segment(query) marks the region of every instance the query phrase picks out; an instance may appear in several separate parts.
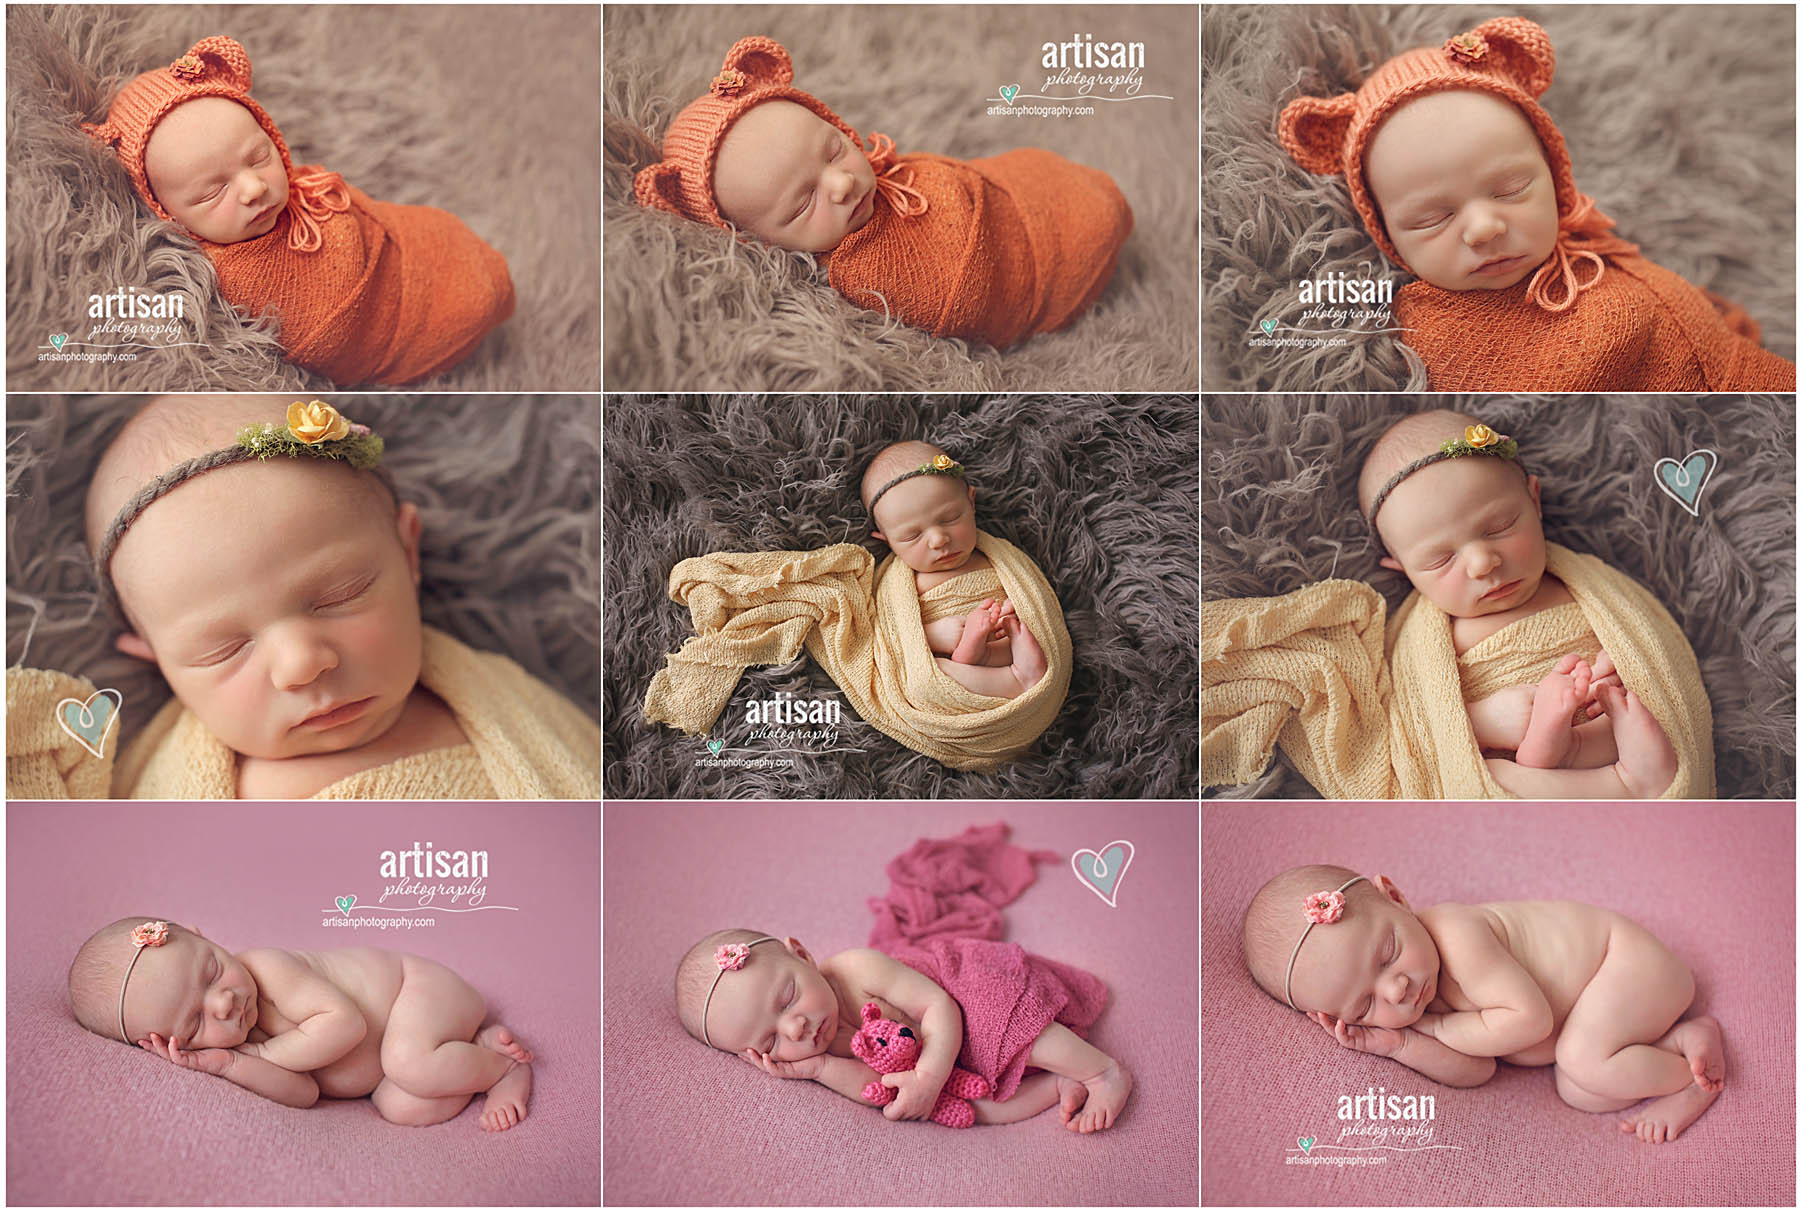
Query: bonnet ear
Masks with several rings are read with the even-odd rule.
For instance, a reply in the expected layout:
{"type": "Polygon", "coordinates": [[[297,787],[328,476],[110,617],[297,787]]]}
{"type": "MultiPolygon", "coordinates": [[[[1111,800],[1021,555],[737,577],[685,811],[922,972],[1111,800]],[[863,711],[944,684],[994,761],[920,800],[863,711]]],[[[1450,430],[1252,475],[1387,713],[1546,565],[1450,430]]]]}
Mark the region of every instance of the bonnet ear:
{"type": "Polygon", "coordinates": [[[251,63],[241,44],[228,36],[216,35],[204,38],[194,44],[188,52],[171,65],[170,71],[182,79],[190,82],[221,81],[246,94],[251,90],[252,74],[251,63]]]}
{"type": "Polygon", "coordinates": [[[1493,71],[1512,81],[1534,97],[1542,96],[1552,82],[1555,63],[1554,50],[1548,35],[1538,24],[1523,18],[1509,17],[1490,19],[1470,31],[1486,42],[1487,62],[1493,71]]]}
{"type": "Polygon", "coordinates": [[[727,52],[722,68],[742,72],[752,88],[787,85],[795,78],[790,55],[782,45],[770,38],[762,36],[752,36],[741,39],[727,52]]]}
{"type": "Polygon", "coordinates": [[[862,1008],[861,1014],[862,1020],[865,1024],[880,1019],[881,1012],[878,1006],[873,1002],[867,1002],[862,1008]]]}
{"type": "Polygon", "coordinates": [[[681,192],[681,167],[669,160],[641,169],[634,178],[634,196],[639,205],[664,210],[682,217],[686,217],[680,206],[681,192]]]}
{"type": "Polygon", "coordinates": [[[1302,168],[1317,175],[1332,175],[1343,173],[1343,148],[1356,103],[1356,93],[1345,93],[1333,98],[1298,97],[1285,106],[1279,118],[1278,134],[1282,145],[1302,168]]]}

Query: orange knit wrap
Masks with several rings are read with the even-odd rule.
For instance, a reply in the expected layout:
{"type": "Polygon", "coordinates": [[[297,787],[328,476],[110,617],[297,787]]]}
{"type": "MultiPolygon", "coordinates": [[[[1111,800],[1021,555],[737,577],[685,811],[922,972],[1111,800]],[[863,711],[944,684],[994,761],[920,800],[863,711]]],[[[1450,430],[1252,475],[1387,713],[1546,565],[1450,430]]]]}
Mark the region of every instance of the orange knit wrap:
{"type": "Polygon", "coordinates": [[[940,336],[984,340],[1000,349],[1067,324],[1091,306],[1111,279],[1121,247],[1133,227],[1132,211],[1111,177],[1041,149],[1027,148],[969,162],[925,154],[901,155],[883,173],[906,168],[919,206],[901,211],[884,190],[871,218],[826,257],[830,284],[852,302],[940,336]]]}

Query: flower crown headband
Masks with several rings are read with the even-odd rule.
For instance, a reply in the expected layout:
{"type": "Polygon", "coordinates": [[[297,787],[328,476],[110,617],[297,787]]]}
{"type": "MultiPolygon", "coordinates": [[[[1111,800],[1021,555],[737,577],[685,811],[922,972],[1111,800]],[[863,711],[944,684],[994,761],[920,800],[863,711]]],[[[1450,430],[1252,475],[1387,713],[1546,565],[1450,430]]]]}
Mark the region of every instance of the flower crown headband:
{"type": "Polygon", "coordinates": [[[169,924],[163,921],[147,922],[132,929],[131,935],[134,951],[121,983],[118,1012],[120,1034],[123,1042],[132,1043],[125,1026],[125,999],[128,982],[136,963],[146,947],[162,947],[169,939],[169,924]]]}
{"type": "Polygon", "coordinates": [[[941,452],[928,462],[913,470],[904,473],[890,480],[874,493],[867,507],[872,518],[875,505],[884,494],[900,483],[920,475],[946,475],[964,479],[964,466],[941,452]]]}
{"type": "Polygon", "coordinates": [[[288,405],[285,424],[281,428],[266,422],[245,427],[238,433],[235,445],[185,460],[153,479],[127,501],[109,525],[95,558],[96,575],[106,602],[116,615],[121,613],[109,569],[111,559],[125,531],[149,505],[185,481],[213,469],[254,458],[261,462],[278,455],[295,458],[302,454],[346,462],[355,469],[373,471],[392,494],[395,486],[380,464],[385,442],[367,426],[353,423],[329,404],[315,399],[307,404],[297,401],[288,405]]]}
{"type": "Polygon", "coordinates": [[[741,969],[747,960],[751,948],[758,944],[777,940],[769,935],[744,943],[721,945],[716,949],[714,959],[719,969],[714,978],[703,1005],[701,1022],[703,1042],[711,1047],[706,1018],[712,996],[725,972],[741,969]]]}
{"type": "Polygon", "coordinates": [[[1518,462],[1518,443],[1513,437],[1498,434],[1483,423],[1466,427],[1463,438],[1446,442],[1437,450],[1412,461],[1403,467],[1390,478],[1376,495],[1370,509],[1368,523],[1380,539],[1375,524],[1376,515],[1390,493],[1400,482],[1425,467],[1444,460],[1476,455],[1484,455],[1512,461],[1524,472],[1523,464],[1518,462]]]}
{"type": "Polygon", "coordinates": [[[1291,981],[1292,971],[1300,949],[1310,932],[1316,925],[1336,923],[1343,915],[1345,903],[1343,892],[1358,881],[1366,881],[1364,876],[1356,875],[1332,892],[1316,892],[1306,897],[1303,902],[1303,910],[1309,923],[1296,943],[1289,962],[1284,983],[1284,995],[1289,1007],[1298,1010],[1291,997],[1291,981]]]}

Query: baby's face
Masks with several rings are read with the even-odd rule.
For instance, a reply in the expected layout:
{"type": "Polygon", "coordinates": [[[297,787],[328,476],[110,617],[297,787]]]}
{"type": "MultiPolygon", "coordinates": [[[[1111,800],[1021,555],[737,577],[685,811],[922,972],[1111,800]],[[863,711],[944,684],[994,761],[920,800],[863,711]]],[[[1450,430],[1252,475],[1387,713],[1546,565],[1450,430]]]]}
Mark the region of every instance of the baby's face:
{"type": "Polygon", "coordinates": [[[782,944],[763,943],[752,947],[745,967],[722,975],[706,1013],[707,1033],[716,1048],[741,1054],[748,1047],[779,1061],[793,1061],[825,1053],[840,1029],[837,996],[804,947],[791,938],[782,944]]]}
{"type": "Polygon", "coordinates": [[[145,948],[126,983],[126,1029],[134,1043],[153,1033],[177,1042],[183,1050],[235,1047],[244,1042],[257,1020],[257,984],[246,967],[224,949],[201,936],[172,926],[169,941],[160,947],[145,948]]]}
{"type": "Polygon", "coordinates": [[[304,457],[232,465],[192,478],[145,510],[121,539],[111,565],[118,590],[162,672],[181,701],[228,747],[249,757],[282,758],[352,749],[383,734],[397,721],[419,677],[421,628],[417,599],[417,512],[410,504],[399,507],[362,472],[304,457]]]}
{"type": "Polygon", "coordinates": [[[222,97],[204,97],[180,105],[157,124],[145,149],[145,166],[152,189],[165,210],[191,233],[213,243],[230,244],[255,238],[272,231],[288,198],[289,182],[277,146],[245,107],[222,97]]]}
{"type": "Polygon", "coordinates": [[[1436,943],[1414,913],[1381,889],[1369,888],[1372,893],[1350,897],[1342,920],[1313,928],[1302,945],[1291,985],[1294,1003],[1303,1013],[1320,1010],[1347,1023],[1396,1029],[1415,1024],[1435,996],[1440,961],[1436,943]]]}
{"type": "Polygon", "coordinates": [[[977,530],[973,488],[957,476],[920,475],[892,487],[876,502],[875,519],[880,527],[872,535],[886,543],[902,562],[917,572],[947,572],[963,565],[975,551],[977,530]]]}
{"type": "Polygon", "coordinates": [[[1503,612],[1532,600],[1547,568],[1537,477],[1524,475],[1515,463],[1492,456],[1468,456],[1440,461],[1413,473],[1393,489],[1377,514],[1377,526],[1390,554],[1381,560],[1382,566],[1402,572],[1419,592],[1453,618],[1465,618],[1503,612]]]}
{"type": "Polygon", "coordinates": [[[1446,290],[1499,290],[1511,287],[1535,271],[1552,252],[1559,232],[1554,180],[1530,121],[1513,105],[1483,91],[1452,91],[1430,94],[1401,106],[1379,126],[1365,157],[1366,179],[1394,246],[1417,277],[1446,290]]]}
{"type": "Polygon", "coordinates": [[[733,124],[718,149],[713,180],[714,196],[721,213],[739,227],[778,247],[803,252],[827,252],[868,222],[873,213],[876,174],[850,137],[805,107],[789,101],[770,101],[754,107],[733,124]]]}

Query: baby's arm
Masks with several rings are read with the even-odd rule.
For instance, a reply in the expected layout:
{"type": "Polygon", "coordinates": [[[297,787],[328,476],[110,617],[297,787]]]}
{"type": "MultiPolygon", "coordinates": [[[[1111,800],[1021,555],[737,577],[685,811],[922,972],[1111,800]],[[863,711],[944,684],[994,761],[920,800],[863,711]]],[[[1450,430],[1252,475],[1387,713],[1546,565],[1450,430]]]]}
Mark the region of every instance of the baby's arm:
{"type": "Polygon", "coordinates": [[[208,1048],[183,1051],[173,1040],[152,1032],[140,1046],[180,1066],[222,1077],[243,1088],[273,1101],[296,1108],[309,1108],[317,1101],[319,1090],[315,1079],[308,1074],[290,1071],[246,1051],[238,1049],[208,1048]]]}
{"type": "Polygon", "coordinates": [[[963,1022],[960,1008],[944,989],[925,976],[878,951],[864,948],[847,952],[841,957],[853,962],[863,988],[870,996],[884,999],[919,1022],[923,1037],[922,1050],[912,1074],[890,1074],[884,1082],[899,1089],[895,1112],[888,1117],[898,1119],[921,1118],[931,1113],[938,1095],[950,1075],[963,1043],[963,1022]]]}
{"type": "Polygon", "coordinates": [[[1397,1029],[1351,1025],[1318,1010],[1306,1015],[1327,1030],[1343,1048],[1394,1059],[1434,1081],[1453,1087],[1470,1087],[1483,1084],[1493,1076],[1497,1066],[1494,1059],[1462,1054],[1411,1028],[1397,1029]]]}
{"type": "Polygon", "coordinates": [[[359,1007],[339,988],[314,973],[299,959],[284,951],[271,949],[246,952],[240,957],[251,970],[261,991],[284,1017],[297,1024],[294,1029],[272,1037],[262,1043],[245,1043],[241,1051],[297,1073],[322,1068],[345,1055],[361,1042],[368,1028],[359,1007]]]}
{"type": "Polygon", "coordinates": [[[1552,1010],[1540,987],[1496,937],[1479,911],[1462,906],[1442,905],[1434,913],[1430,928],[1441,954],[1455,956],[1455,978],[1465,994],[1484,1009],[1423,1015],[1413,1028],[1452,1049],[1471,1056],[1505,1056],[1525,1049],[1547,1038],[1555,1025],[1552,1010]]]}

